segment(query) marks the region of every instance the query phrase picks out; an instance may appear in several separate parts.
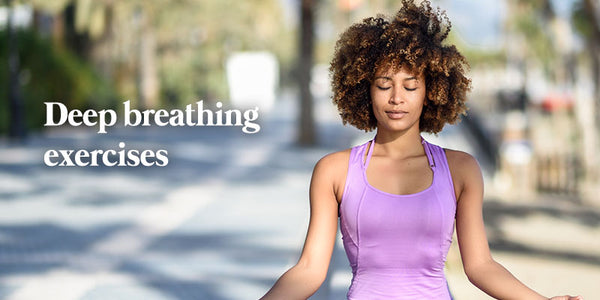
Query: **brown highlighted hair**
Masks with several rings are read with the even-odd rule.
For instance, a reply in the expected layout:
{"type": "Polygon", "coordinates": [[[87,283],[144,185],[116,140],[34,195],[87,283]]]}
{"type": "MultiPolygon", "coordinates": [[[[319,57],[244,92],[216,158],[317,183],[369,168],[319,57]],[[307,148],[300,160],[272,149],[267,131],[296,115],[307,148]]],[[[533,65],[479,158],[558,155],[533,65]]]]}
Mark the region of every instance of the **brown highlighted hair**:
{"type": "Polygon", "coordinates": [[[337,106],[344,124],[348,123],[361,130],[370,131],[376,128],[377,121],[373,113],[370,94],[370,87],[377,69],[388,68],[395,72],[403,67],[411,73],[424,75],[426,87],[426,99],[420,119],[420,132],[438,133],[446,123],[455,123],[466,110],[466,93],[471,89],[471,80],[464,75],[468,68],[468,62],[458,51],[454,45],[443,45],[443,41],[447,38],[451,27],[451,23],[445,13],[432,9],[430,1],[423,1],[419,6],[411,0],[402,0],[403,6],[391,21],[384,16],[371,17],[351,26],[340,35],[335,47],[334,56],[330,65],[330,70],[333,93],[333,101],[337,106]]]}

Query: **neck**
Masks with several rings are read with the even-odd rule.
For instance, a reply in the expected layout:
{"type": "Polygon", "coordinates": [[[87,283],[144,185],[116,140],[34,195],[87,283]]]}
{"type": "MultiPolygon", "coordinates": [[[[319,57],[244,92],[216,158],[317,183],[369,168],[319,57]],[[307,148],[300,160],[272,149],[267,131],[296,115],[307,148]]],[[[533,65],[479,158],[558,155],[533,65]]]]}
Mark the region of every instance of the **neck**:
{"type": "Polygon", "coordinates": [[[378,147],[386,156],[401,157],[411,156],[421,154],[425,151],[422,145],[420,132],[417,126],[416,130],[409,130],[400,132],[378,129],[376,135],[375,140],[378,147]]]}

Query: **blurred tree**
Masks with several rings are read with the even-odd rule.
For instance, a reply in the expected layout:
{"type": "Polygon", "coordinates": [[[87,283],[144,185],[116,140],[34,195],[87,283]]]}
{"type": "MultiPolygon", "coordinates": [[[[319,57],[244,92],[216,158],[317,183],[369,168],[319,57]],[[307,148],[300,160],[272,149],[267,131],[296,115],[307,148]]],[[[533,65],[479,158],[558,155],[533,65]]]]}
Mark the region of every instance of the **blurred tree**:
{"type": "Polygon", "coordinates": [[[289,68],[294,56],[293,37],[285,26],[280,4],[278,0],[246,1],[223,0],[219,1],[188,0],[172,3],[168,12],[161,14],[158,20],[158,51],[160,59],[161,79],[163,85],[163,94],[176,102],[180,99],[201,98],[211,100],[217,98],[227,98],[227,86],[224,63],[229,55],[238,51],[268,51],[275,54],[284,68],[289,68]]]}
{"type": "MultiPolygon", "coordinates": [[[[42,37],[33,30],[18,30],[15,37],[19,55],[18,81],[23,109],[25,113],[22,121],[25,128],[40,128],[44,124],[45,116],[45,110],[44,101],[61,101],[71,108],[83,109],[92,108],[97,109],[112,108],[116,106],[112,87],[104,80],[87,64],[71,52],[66,49],[53,46],[49,38],[42,37]]],[[[8,119],[14,115],[4,103],[0,103],[0,132],[7,132],[9,124],[4,123],[8,119]]],[[[8,48],[4,43],[0,45],[0,69],[8,69],[8,48]]],[[[0,77],[0,90],[7,90],[8,80],[6,72],[1,72],[0,77]]],[[[8,33],[0,30],[0,39],[6,40],[8,33]]]]}
{"type": "MultiPolygon", "coordinates": [[[[291,61],[291,39],[288,28],[282,26],[283,20],[279,0],[243,1],[225,0],[217,1],[195,0],[148,0],[115,1],[111,0],[60,0],[54,1],[28,0],[37,8],[46,10],[63,19],[80,36],[85,40],[82,57],[89,59],[109,78],[115,81],[125,98],[147,99],[148,106],[154,106],[157,100],[166,100],[163,104],[176,105],[187,103],[197,98],[210,100],[227,97],[227,86],[224,68],[224,62],[229,54],[236,51],[267,50],[275,53],[285,66],[291,61]],[[74,13],[72,24],[68,22],[69,9],[74,13]]],[[[66,47],[74,47],[73,43],[66,42],[66,47]]]]}
{"type": "Polygon", "coordinates": [[[44,10],[56,16],[55,35],[59,35],[57,46],[67,47],[77,53],[81,58],[91,62],[109,81],[114,79],[117,86],[126,97],[137,99],[139,107],[157,107],[159,86],[156,64],[156,49],[153,37],[152,14],[146,11],[152,11],[154,1],[122,1],[104,0],[100,1],[84,0],[64,0],[52,1],[30,0],[32,5],[39,10],[44,10]]]}
{"type": "Polygon", "coordinates": [[[597,1],[587,0],[579,0],[575,4],[571,18],[575,28],[585,41],[584,53],[587,54],[589,63],[585,64],[590,67],[593,90],[593,99],[589,103],[591,107],[587,107],[583,110],[585,114],[590,113],[594,116],[590,118],[582,118],[581,123],[582,136],[584,140],[582,151],[584,154],[584,169],[583,171],[586,176],[586,185],[590,187],[588,192],[591,196],[592,200],[597,202],[598,182],[600,178],[600,160],[597,155],[597,151],[600,139],[600,5],[597,1]]]}
{"type": "Polygon", "coordinates": [[[509,57],[508,62],[518,67],[527,79],[528,68],[525,63],[533,64],[535,63],[540,64],[548,78],[554,80],[555,63],[557,56],[557,50],[554,46],[552,33],[549,25],[555,17],[555,14],[549,0],[508,0],[507,3],[509,13],[505,23],[506,29],[508,36],[507,46],[508,50],[507,54],[509,57]]]}
{"type": "Polygon", "coordinates": [[[316,143],[316,138],[313,113],[313,98],[310,90],[311,74],[314,58],[314,19],[315,9],[316,11],[317,0],[302,0],[300,12],[300,28],[301,26],[299,49],[298,70],[300,97],[300,105],[299,128],[298,143],[302,145],[311,145],[316,143]]]}
{"type": "Polygon", "coordinates": [[[598,126],[598,133],[600,133],[600,4],[592,0],[579,0],[575,5],[572,16],[572,19],[576,29],[583,37],[587,46],[586,51],[589,56],[590,62],[591,72],[593,80],[595,105],[596,114],[596,126],[598,126]]]}
{"type": "MultiPolygon", "coordinates": [[[[586,126],[585,115],[580,113],[568,114],[553,111],[550,117],[558,121],[558,117],[570,120],[561,124],[569,124],[570,129],[552,130],[553,138],[552,146],[559,152],[565,152],[578,156],[579,161],[583,161],[581,173],[589,177],[599,167],[589,155],[596,155],[590,151],[580,149],[591,149],[590,145],[595,145],[600,135],[600,90],[597,86],[600,82],[600,9],[598,2],[593,0],[574,0],[571,17],[571,22],[585,41],[587,46],[583,51],[588,53],[590,63],[577,61],[571,28],[569,22],[563,17],[558,16],[551,0],[510,0],[507,22],[507,28],[511,36],[509,48],[513,63],[520,65],[526,78],[529,69],[537,63],[542,67],[554,90],[545,91],[548,95],[554,92],[567,92],[571,96],[576,97],[575,88],[581,78],[577,78],[577,68],[586,68],[591,65],[594,89],[594,100],[591,108],[586,106],[583,110],[595,110],[596,120],[592,126],[586,126]]],[[[561,122],[549,122],[556,126],[561,122]]],[[[533,127],[533,131],[544,129],[533,127]]],[[[583,178],[584,182],[590,178],[583,178]]]]}
{"type": "Polygon", "coordinates": [[[9,104],[10,117],[9,132],[9,137],[16,140],[20,140],[24,138],[26,133],[24,124],[23,105],[19,90],[19,60],[18,43],[13,23],[13,9],[12,0],[7,0],[5,1],[8,11],[8,15],[6,31],[7,48],[8,74],[8,79],[7,96],[9,104]]]}

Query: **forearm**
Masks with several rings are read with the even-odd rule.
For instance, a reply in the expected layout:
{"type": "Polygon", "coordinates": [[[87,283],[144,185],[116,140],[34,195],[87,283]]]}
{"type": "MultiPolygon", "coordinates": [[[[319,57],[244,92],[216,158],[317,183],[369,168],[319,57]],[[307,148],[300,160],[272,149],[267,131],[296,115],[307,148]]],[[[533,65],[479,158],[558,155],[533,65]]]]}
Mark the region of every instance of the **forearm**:
{"type": "Polygon", "coordinates": [[[324,280],[324,277],[316,272],[305,266],[297,264],[284,273],[277,281],[274,285],[260,300],[277,300],[281,299],[300,300],[304,300],[308,298],[317,291],[324,280]]]}
{"type": "Polygon", "coordinates": [[[470,269],[467,273],[469,280],[482,291],[497,299],[509,300],[510,299],[533,299],[538,300],[547,299],[549,298],[543,296],[529,288],[521,282],[504,267],[492,259],[487,262],[470,269]]]}

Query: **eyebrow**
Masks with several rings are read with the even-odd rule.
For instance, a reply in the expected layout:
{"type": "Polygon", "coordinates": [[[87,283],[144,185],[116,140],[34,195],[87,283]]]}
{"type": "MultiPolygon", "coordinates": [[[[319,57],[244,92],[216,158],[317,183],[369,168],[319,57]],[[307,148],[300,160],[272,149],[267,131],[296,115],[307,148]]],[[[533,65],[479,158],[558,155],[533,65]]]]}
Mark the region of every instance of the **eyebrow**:
{"type": "MultiPolygon", "coordinates": [[[[374,78],[376,79],[375,80],[379,79],[392,80],[392,78],[387,76],[378,76],[374,78]]],[[[407,77],[403,79],[403,81],[416,80],[418,79],[414,76],[410,76],[412,77],[407,77]]]]}

